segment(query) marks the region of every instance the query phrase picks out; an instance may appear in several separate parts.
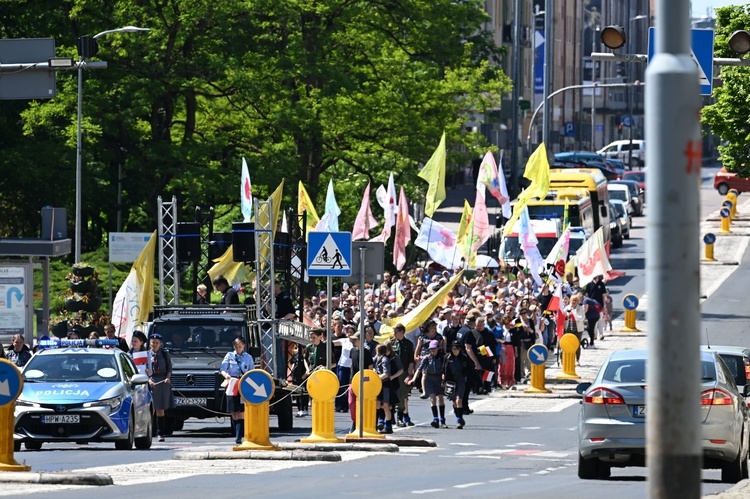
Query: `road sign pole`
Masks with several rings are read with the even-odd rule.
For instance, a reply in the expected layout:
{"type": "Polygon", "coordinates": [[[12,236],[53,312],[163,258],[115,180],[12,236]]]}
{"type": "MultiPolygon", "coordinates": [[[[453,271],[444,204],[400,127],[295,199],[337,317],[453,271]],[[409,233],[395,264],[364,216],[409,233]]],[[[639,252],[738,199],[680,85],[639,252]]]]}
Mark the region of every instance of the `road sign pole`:
{"type": "MultiPolygon", "coordinates": [[[[360,272],[360,330],[359,353],[359,368],[362,372],[367,366],[364,365],[364,345],[365,341],[364,322],[365,315],[364,308],[364,297],[366,266],[366,257],[365,259],[366,250],[366,246],[359,246],[360,272]]],[[[364,402],[364,397],[359,396],[357,401],[358,407],[357,413],[359,438],[363,438],[364,402]]],[[[359,393],[364,394],[364,376],[359,376],[359,393]]]]}
{"type": "Polygon", "coordinates": [[[538,344],[532,346],[527,352],[527,356],[531,366],[530,388],[526,389],[524,393],[550,393],[550,390],[546,389],[545,384],[545,379],[546,361],[548,357],[548,351],[545,345],[538,344]]]}
{"type": "Polygon", "coordinates": [[[697,67],[691,54],[690,3],[683,0],[660,0],[656,5],[655,55],[646,71],[646,165],[657,165],[649,178],[650,199],[654,206],[648,212],[646,247],[646,288],[653,305],[653,313],[648,314],[648,350],[651,361],[647,363],[647,430],[647,493],[650,498],[699,498],[701,494],[700,389],[700,284],[699,211],[693,208],[699,204],[699,185],[701,169],[700,90],[697,67]],[[680,345],[680,355],[674,355],[675,345],[680,345]],[[680,248],[672,252],[667,248],[680,248]]]}
{"type": "Polygon", "coordinates": [[[240,445],[233,447],[234,451],[255,450],[275,450],[276,446],[271,443],[269,426],[270,412],[269,400],[273,397],[275,386],[273,378],[265,370],[255,369],[244,374],[240,380],[239,394],[244,401],[244,439],[240,445]]]}
{"type": "Polygon", "coordinates": [[[332,359],[332,340],[333,342],[332,333],[332,276],[327,276],[327,305],[326,328],[326,369],[331,369],[332,359]]]}

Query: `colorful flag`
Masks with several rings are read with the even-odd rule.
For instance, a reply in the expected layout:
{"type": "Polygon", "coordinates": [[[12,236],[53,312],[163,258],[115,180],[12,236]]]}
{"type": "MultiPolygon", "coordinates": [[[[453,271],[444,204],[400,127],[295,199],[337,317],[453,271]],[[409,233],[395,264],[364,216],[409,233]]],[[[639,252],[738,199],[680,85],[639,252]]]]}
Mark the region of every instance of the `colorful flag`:
{"type": "Polygon", "coordinates": [[[570,229],[565,229],[563,233],[554,246],[544,261],[545,267],[556,267],[561,260],[562,263],[563,270],[565,263],[568,259],[570,236],[570,229]]]}
{"type": "Polygon", "coordinates": [[[430,217],[425,217],[422,223],[417,236],[414,242],[415,245],[427,251],[431,258],[437,263],[450,269],[461,268],[460,256],[457,251],[456,240],[456,235],[439,223],[434,221],[430,217]]]}
{"type": "Polygon", "coordinates": [[[352,241],[369,239],[369,231],[377,225],[377,221],[372,214],[370,206],[370,183],[368,183],[364,193],[360,208],[356,218],[352,232],[352,241]]]}
{"type": "Polygon", "coordinates": [[[473,216],[471,208],[467,200],[464,200],[464,206],[461,217],[457,236],[457,243],[460,253],[469,261],[471,254],[471,237],[473,233],[473,216]]]}
{"type": "Polygon", "coordinates": [[[115,326],[118,337],[125,338],[128,344],[136,327],[147,322],[154,305],[154,267],[156,242],[157,238],[155,230],[146,245],[132,266],[130,272],[118,291],[113,303],[112,314],[112,322],[115,326]]]}
{"type": "Polygon", "coordinates": [[[222,256],[213,260],[214,264],[208,271],[209,277],[213,280],[220,275],[223,275],[231,286],[251,281],[249,268],[242,262],[235,262],[233,259],[233,248],[231,244],[222,256]]]}
{"type": "Polygon", "coordinates": [[[247,164],[245,158],[242,158],[241,179],[241,211],[243,216],[244,222],[250,222],[252,218],[253,201],[252,194],[252,187],[247,164]]]}
{"type": "Polygon", "coordinates": [[[403,186],[400,189],[398,207],[398,213],[395,230],[393,262],[397,270],[401,270],[406,262],[406,247],[411,240],[411,230],[409,222],[408,202],[404,192],[403,186]]]}
{"type": "Polygon", "coordinates": [[[318,223],[315,227],[315,231],[328,232],[339,232],[338,216],[339,218],[341,211],[336,201],[332,180],[329,180],[329,183],[326,196],[325,207],[325,212],[318,223]]]}
{"type": "Polygon", "coordinates": [[[441,287],[437,292],[421,303],[410,312],[403,316],[383,320],[380,331],[380,336],[376,339],[381,343],[389,339],[392,335],[393,331],[392,327],[400,322],[406,329],[406,331],[413,331],[431,317],[436,309],[450,294],[451,290],[462,280],[463,272],[459,272],[450,279],[448,283],[441,287]]]}
{"type": "Polygon", "coordinates": [[[548,306],[548,310],[552,311],[556,311],[556,333],[558,338],[561,338],[564,333],[564,329],[566,316],[563,305],[562,288],[562,284],[558,283],[555,288],[553,295],[548,306]]]}
{"type": "Polygon", "coordinates": [[[429,186],[426,196],[425,205],[425,215],[431,218],[442,201],[446,199],[445,182],[446,156],[445,132],[443,132],[440,142],[430,159],[418,174],[419,177],[428,182],[429,186]]]}
{"type": "Polygon", "coordinates": [[[384,212],[385,210],[384,225],[381,234],[371,240],[385,243],[389,238],[391,234],[391,227],[396,223],[397,205],[397,197],[393,175],[392,172],[389,177],[388,187],[386,192],[386,196],[383,200],[384,212]]]}
{"type": "Polygon", "coordinates": [[[499,171],[492,152],[488,151],[485,155],[480,166],[478,177],[478,181],[484,184],[492,196],[496,198],[501,205],[503,217],[509,219],[512,215],[512,211],[504,175],[503,173],[499,171]]]}
{"type": "Polygon", "coordinates": [[[569,200],[566,196],[565,202],[563,218],[562,230],[564,231],[568,228],[570,224],[569,219],[569,200]]]}
{"type": "Polygon", "coordinates": [[[580,286],[584,287],[587,283],[591,282],[596,275],[606,275],[612,268],[605,251],[603,241],[602,230],[600,227],[593,235],[586,240],[576,254],[576,261],[580,286]]]}
{"type": "Polygon", "coordinates": [[[314,207],[314,205],[305,188],[301,181],[299,181],[298,188],[298,206],[297,211],[298,215],[302,215],[302,213],[306,211],[306,217],[307,233],[311,232],[320,220],[314,207]]]}
{"type": "Polygon", "coordinates": [[[481,246],[490,238],[491,232],[485,198],[486,186],[478,181],[477,185],[472,224],[472,252],[476,253],[481,246]]]}
{"type": "Polygon", "coordinates": [[[149,356],[149,351],[137,351],[132,353],[132,359],[135,366],[139,373],[140,374],[147,374],[147,370],[151,371],[150,367],[149,356]]]}
{"type": "Polygon", "coordinates": [[[516,220],[518,220],[530,199],[536,197],[543,200],[549,190],[549,164],[547,158],[545,144],[541,143],[528,160],[523,176],[532,182],[519,196],[518,201],[514,207],[512,216],[505,226],[503,234],[507,235],[511,233],[516,220]]]}
{"type": "Polygon", "coordinates": [[[279,214],[281,210],[280,207],[283,195],[284,178],[268,199],[271,204],[271,219],[269,220],[264,210],[257,214],[256,228],[270,226],[272,230],[271,234],[261,232],[259,235],[260,243],[259,252],[261,268],[264,268],[268,259],[269,249],[273,242],[276,233],[279,214]]]}
{"type": "Polygon", "coordinates": [[[544,260],[538,248],[538,240],[531,225],[528,209],[525,207],[520,216],[519,231],[519,242],[525,256],[527,267],[538,286],[542,284],[541,278],[539,274],[544,265],[544,260]]]}
{"type": "Polygon", "coordinates": [[[482,381],[485,382],[491,382],[494,376],[494,372],[493,371],[483,370],[482,373],[482,381]]]}

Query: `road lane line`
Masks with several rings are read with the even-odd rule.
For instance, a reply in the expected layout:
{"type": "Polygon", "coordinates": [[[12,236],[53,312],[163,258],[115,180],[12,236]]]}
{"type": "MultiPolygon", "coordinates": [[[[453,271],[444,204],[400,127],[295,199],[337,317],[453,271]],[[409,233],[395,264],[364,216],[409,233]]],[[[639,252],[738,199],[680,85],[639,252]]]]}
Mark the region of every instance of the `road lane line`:
{"type": "Polygon", "coordinates": [[[463,489],[486,484],[484,483],[486,482],[474,482],[472,483],[462,484],[458,485],[454,485],[453,488],[463,489]]]}
{"type": "Polygon", "coordinates": [[[437,488],[435,489],[431,489],[417,490],[410,492],[413,494],[425,494],[445,491],[445,489],[437,488]]]}

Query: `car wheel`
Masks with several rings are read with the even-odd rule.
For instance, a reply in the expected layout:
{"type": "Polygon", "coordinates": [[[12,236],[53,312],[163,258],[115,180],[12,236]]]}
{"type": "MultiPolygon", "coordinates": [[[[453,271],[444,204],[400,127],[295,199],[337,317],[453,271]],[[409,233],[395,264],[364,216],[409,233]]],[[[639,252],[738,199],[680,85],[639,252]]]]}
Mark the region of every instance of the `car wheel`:
{"type": "Polygon", "coordinates": [[[182,431],[184,427],[185,421],[185,419],[175,417],[173,423],[173,428],[172,426],[173,431],[182,431]]]}
{"type": "Polygon", "coordinates": [[[143,437],[135,438],[134,441],[135,447],[140,450],[147,450],[151,448],[152,444],[153,437],[152,428],[153,427],[150,419],[146,426],[146,430],[147,434],[143,437]]]}
{"type": "Polygon", "coordinates": [[[603,462],[599,462],[598,475],[599,478],[606,479],[610,478],[611,474],[611,466],[603,462]]]}
{"type": "Polygon", "coordinates": [[[130,450],[133,448],[134,440],[134,418],[132,414],[131,415],[128,431],[127,439],[119,440],[115,441],[115,448],[118,450],[130,450]]]}
{"type": "Polygon", "coordinates": [[[729,192],[729,188],[728,184],[724,183],[722,183],[717,186],[717,190],[719,194],[723,196],[727,194],[729,192]]]}
{"type": "Polygon", "coordinates": [[[748,467],[748,459],[746,458],[742,460],[741,464],[742,470],[741,468],[741,473],[742,479],[746,479],[750,478],[750,475],[748,467]]]}
{"type": "Polygon", "coordinates": [[[24,447],[28,450],[33,451],[37,451],[41,449],[42,447],[42,442],[26,441],[28,442],[24,442],[24,447]]]}
{"type": "Polygon", "coordinates": [[[15,440],[14,443],[14,452],[20,452],[21,450],[22,443],[21,440],[15,440]]]}
{"type": "Polygon", "coordinates": [[[591,459],[586,459],[582,457],[579,452],[578,469],[578,475],[580,479],[596,479],[599,475],[599,460],[595,458],[591,459]]]}
{"type": "Polygon", "coordinates": [[[743,479],[742,460],[742,454],[741,449],[736,458],[731,462],[724,465],[721,470],[721,481],[724,483],[736,483],[743,479]]]}

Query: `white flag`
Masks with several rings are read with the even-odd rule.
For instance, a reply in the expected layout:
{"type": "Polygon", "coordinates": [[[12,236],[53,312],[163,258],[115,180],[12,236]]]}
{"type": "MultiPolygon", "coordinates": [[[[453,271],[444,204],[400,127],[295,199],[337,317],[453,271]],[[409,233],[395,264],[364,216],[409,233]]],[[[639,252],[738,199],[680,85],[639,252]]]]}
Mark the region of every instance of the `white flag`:
{"type": "Polygon", "coordinates": [[[250,177],[247,164],[245,158],[242,158],[241,187],[241,211],[243,216],[244,222],[250,222],[252,215],[253,202],[252,195],[252,189],[250,177]]]}

